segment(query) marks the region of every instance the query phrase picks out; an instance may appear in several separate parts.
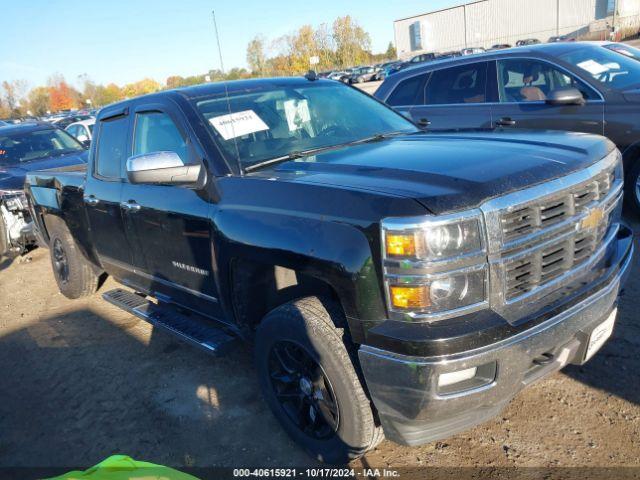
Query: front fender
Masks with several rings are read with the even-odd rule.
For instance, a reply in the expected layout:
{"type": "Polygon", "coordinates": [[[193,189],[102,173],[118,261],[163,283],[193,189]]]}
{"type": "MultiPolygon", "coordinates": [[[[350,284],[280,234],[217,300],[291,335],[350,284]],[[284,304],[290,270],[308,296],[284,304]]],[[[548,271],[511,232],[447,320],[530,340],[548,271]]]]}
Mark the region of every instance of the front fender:
{"type": "Polygon", "coordinates": [[[379,260],[378,250],[378,224],[365,225],[361,228],[327,217],[290,214],[258,208],[249,209],[245,208],[222,208],[215,217],[219,242],[216,249],[216,255],[218,259],[220,283],[227,291],[221,291],[221,296],[231,302],[230,282],[224,280],[231,278],[230,265],[235,257],[284,267],[321,280],[332,287],[339,299],[347,317],[363,320],[379,321],[387,316],[378,268],[379,260]]]}

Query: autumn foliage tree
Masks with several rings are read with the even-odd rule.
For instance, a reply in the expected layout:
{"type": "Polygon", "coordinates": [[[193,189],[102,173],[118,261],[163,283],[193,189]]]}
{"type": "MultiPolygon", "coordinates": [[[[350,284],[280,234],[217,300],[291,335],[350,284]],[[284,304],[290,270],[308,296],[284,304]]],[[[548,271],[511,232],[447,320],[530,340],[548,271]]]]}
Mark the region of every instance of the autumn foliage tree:
{"type": "Polygon", "coordinates": [[[50,108],[52,111],[56,111],[72,109],[77,107],[77,95],[67,83],[63,80],[58,80],[49,86],[49,98],[50,108]]]}

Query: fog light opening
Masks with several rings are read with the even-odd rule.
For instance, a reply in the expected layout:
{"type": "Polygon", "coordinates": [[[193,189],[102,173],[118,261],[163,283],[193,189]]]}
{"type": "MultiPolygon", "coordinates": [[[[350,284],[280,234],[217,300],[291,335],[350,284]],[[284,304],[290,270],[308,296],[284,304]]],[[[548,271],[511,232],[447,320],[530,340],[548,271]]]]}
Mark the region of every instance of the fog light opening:
{"type": "Polygon", "coordinates": [[[460,394],[466,392],[473,393],[475,389],[491,386],[496,379],[497,367],[497,362],[490,362],[482,365],[439,374],[437,382],[437,390],[439,395],[445,395],[460,394]]]}
{"type": "Polygon", "coordinates": [[[477,367],[473,367],[467,369],[441,374],[439,375],[438,382],[438,386],[441,387],[452,385],[471,379],[475,377],[477,372],[477,367]]]}

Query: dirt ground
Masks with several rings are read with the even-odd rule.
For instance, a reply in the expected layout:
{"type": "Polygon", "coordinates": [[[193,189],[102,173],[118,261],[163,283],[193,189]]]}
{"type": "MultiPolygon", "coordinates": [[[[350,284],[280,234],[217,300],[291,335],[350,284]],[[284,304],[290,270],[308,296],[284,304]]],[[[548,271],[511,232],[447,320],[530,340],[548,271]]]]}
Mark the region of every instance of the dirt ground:
{"type": "MultiPolygon", "coordinates": [[[[29,466],[87,467],[114,453],[125,453],[135,458],[177,467],[242,466],[296,466],[317,465],[286,436],[260,397],[249,351],[241,348],[225,358],[212,358],[104,302],[99,293],[86,300],[69,301],[58,293],[52,274],[47,250],[40,249],[25,258],[0,261],[0,434],[0,467],[29,466]]],[[[354,467],[451,466],[499,467],[528,466],[640,466],[640,327],[637,302],[640,286],[639,267],[636,261],[619,308],[620,313],[613,338],[584,368],[571,366],[523,391],[498,418],[447,440],[412,449],[385,441],[364,459],[352,463],[354,467]]],[[[114,287],[110,280],[101,291],[114,287]]]]}

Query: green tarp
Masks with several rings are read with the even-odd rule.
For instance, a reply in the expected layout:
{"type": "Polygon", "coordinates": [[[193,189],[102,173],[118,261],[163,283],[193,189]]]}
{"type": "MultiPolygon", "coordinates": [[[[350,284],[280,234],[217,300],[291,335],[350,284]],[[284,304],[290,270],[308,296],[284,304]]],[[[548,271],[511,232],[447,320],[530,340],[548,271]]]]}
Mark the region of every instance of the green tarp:
{"type": "Polygon", "coordinates": [[[195,477],[178,471],[171,468],[147,462],[137,461],[125,455],[115,455],[108,458],[96,465],[84,471],[73,471],[49,480],[163,480],[199,480],[195,477]]]}

